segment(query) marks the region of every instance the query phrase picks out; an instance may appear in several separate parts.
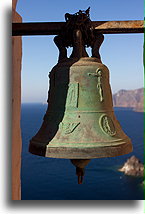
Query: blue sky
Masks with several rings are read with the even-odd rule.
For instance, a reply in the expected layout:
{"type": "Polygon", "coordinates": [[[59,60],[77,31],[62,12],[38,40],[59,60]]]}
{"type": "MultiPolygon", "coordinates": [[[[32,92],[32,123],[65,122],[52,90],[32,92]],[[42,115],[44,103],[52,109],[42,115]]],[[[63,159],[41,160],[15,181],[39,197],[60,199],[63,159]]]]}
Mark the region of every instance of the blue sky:
{"type": "MultiPolygon", "coordinates": [[[[75,0],[71,1],[65,0],[18,0],[17,10],[22,17],[24,22],[29,22],[64,21],[64,15],[66,12],[70,13],[74,13],[81,9],[83,10],[91,7],[90,15],[92,20],[108,21],[111,20],[143,20],[143,0],[100,0],[75,0]]],[[[103,63],[110,69],[110,81],[113,94],[114,93],[121,89],[134,89],[143,87],[143,34],[105,34],[105,38],[100,51],[103,63]]],[[[53,66],[57,63],[58,51],[53,41],[53,36],[24,36],[23,41],[22,82],[22,102],[46,102],[49,85],[48,84],[48,75],[53,66]]]]}

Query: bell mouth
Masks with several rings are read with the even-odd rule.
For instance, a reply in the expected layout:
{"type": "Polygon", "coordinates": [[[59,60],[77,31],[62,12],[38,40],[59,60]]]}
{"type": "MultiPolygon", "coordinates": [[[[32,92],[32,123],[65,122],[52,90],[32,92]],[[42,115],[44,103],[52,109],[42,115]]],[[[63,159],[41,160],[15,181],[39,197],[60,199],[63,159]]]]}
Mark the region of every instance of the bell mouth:
{"type": "Polygon", "coordinates": [[[109,157],[113,157],[127,154],[133,151],[133,150],[130,138],[126,138],[126,139],[121,141],[117,143],[117,142],[113,144],[108,143],[104,144],[98,146],[88,147],[90,146],[85,146],[85,144],[82,144],[82,147],[71,147],[66,145],[64,146],[61,145],[61,142],[58,147],[58,145],[53,146],[44,144],[41,142],[33,140],[30,141],[29,150],[29,152],[36,155],[48,157],[53,158],[73,159],[91,159],[109,157]]]}
{"type": "Polygon", "coordinates": [[[72,159],[91,159],[109,157],[113,157],[127,154],[133,151],[132,146],[132,145],[130,141],[126,142],[124,142],[121,144],[113,146],[104,146],[88,148],[80,148],[62,147],[51,147],[47,146],[45,157],[59,158],[72,159]]]}

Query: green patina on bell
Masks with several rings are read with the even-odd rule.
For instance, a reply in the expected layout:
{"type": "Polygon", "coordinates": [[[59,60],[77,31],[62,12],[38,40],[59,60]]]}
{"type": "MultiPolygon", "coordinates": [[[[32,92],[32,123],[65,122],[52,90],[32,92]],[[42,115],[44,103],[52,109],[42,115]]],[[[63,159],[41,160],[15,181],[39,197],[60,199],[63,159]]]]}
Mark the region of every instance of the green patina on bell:
{"type": "Polygon", "coordinates": [[[66,26],[59,35],[55,37],[54,41],[59,49],[59,60],[50,73],[50,86],[48,96],[48,108],[44,118],[43,124],[38,132],[32,139],[30,143],[29,151],[34,154],[48,157],[74,159],[87,159],[107,157],[112,157],[126,154],[132,151],[132,147],[131,142],[122,129],[114,114],[113,107],[111,90],[109,82],[109,71],[107,67],[103,65],[100,58],[99,49],[103,41],[104,37],[102,34],[95,35],[89,17],[88,11],[80,11],[74,15],[68,14],[65,15],[66,19],[66,26]],[[65,47],[72,46],[73,50],[69,59],[67,56],[67,51],[65,47]],[[90,47],[92,48],[92,56],[89,57],[84,47],[90,47]],[[76,24],[80,23],[81,19],[81,25],[76,24]]]}
{"type": "Polygon", "coordinates": [[[48,102],[49,103],[47,111],[44,117],[44,121],[40,130],[37,134],[31,141],[31,152],[48,157],[78,159],[88,159],[104,157],[111,157],[126,154],[132,151],[132,148],[130,140],[123,132],[114,114],[112,102],[112,97],[109,82],[109,71],[106,66],[101,63],[98,59],[90,57],[82,57],[76,63],[74,59],[69,59],[58,63],[52,70],[50,74],[50,86],[48,102]]]}

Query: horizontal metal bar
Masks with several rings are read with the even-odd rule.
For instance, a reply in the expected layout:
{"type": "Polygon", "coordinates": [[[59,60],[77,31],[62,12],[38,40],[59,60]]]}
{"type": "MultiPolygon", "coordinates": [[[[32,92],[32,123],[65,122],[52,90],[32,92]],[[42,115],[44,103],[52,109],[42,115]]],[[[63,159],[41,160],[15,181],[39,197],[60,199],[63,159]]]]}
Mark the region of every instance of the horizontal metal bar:
{"type": "Polygon", "coordinates": [[[144,33],[144,21],[142,20],[131,20],[127,21],[106,21],[108,22],[103,21],[93,22],[94,28],[95,26],[95,31],[98,33],[108,34],[123,33],[144,33]]]}
{"type": "MultiPolygon", "coordinates": [[[[12,23],[12,36],[21,36],[40,35],[58,35],[61,29],[65,24],[65,22],[34,22],[32,23],[12,23]]],[[[132,20],[128,21],[92,21],[92,24],[94,27],[96,34],[99,33],[107,34],[126,33],[143,33],[144,31],[144,21],[140,20],[132,20]]]]}

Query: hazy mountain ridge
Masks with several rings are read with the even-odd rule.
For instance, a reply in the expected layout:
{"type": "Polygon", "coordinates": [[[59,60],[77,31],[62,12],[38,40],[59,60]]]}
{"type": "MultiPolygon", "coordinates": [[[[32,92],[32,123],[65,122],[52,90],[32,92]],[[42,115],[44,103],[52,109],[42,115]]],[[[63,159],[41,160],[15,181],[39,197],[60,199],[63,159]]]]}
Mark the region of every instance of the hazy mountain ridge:
{"type": "Polygon", "coordinates": [[[114,107],[129,107],[133,108],[134,111],[138,111],[143,112],[144,110],[143,106],[145,105],[143,105],[144,99],[144,88],[139,88],[141,89],[129,90],[121,90],[119,91],[113,95],[113,101],[114,107]]]}

